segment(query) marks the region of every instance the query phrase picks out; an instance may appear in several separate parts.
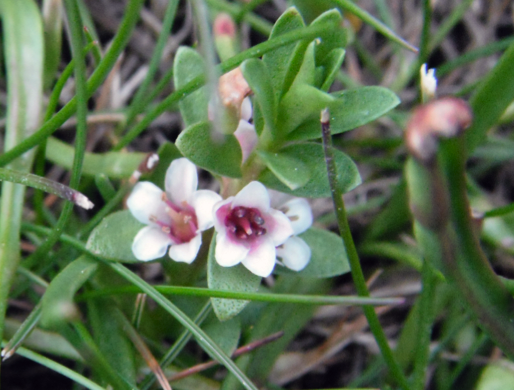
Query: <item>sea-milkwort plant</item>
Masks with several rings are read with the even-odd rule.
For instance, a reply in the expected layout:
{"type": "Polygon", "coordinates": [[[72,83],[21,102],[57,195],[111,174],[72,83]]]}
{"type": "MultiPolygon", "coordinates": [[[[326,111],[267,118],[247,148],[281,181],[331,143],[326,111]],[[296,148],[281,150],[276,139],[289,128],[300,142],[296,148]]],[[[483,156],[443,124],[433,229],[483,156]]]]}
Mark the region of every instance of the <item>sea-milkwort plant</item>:
{"type": "MultiPolygon", "coordinates": [[[[122,244],[132,248],[132,256],[141,261],[155,260],[191,263],[200,256],[207,261],[207,283],[212,289],[219,286],[232,291],[256,291],[261,277],[293,270],[306,277],[326,277],[349,272],[345,251],[333,250],[341,245],[337,236],[327,230],[311,227],[313,220],[308,198],[329,197],[331,192],[327,178],[319,117],[320,110],[329,107],[332,117],[331,132],[338,134],[375,119],[396,106],[399,101],[393,93],[382,87],[365,87],[354,90],[329,91],[344,57],[347,32],[341,27],[342,17],[338,10],[329,10],[311,22],[310,27],[324,26],[315,38],[279,47],[255,58],[248,59],[179,101],[184,128],[177,139],[173,159],[161,153],[161,164],[170,164],[163,180],[138,182],[128,197],[127,206],[134,219],[145,224],[130,241],[122,244]],[[209,190],[198,190],[197,168],[210,172],[219,184],[219,195],[209,190]],[[287,194],[291,199],[281,204],[272,203],[269,190],[278,198],[287,194]]],[[[175,58],[173,73],[175,86],[179,88],[194,79],[209,74],[206,62],[200,51],[187,47],[180,47],[175,58]]],[[[344,193],[359,185],[360,177],[355,163],[340,150],[334,149],[334,160],[338,170],[338,190],[344,193]]],[[[290,8],[275,24],[271,37],[279,37],[307,28],[296,8],[290,8]]],[[[224,14],[214,27],[214,35],[220,57],[234,55],[230,50],[231,41],[224,42],[219,36],[231,29],[222,26],[233,22],[224,14]]],[[[246,304],[227,305],[225,300],[213,299],[214,310],[220,319],[227,320],[241,311],[246,304]]],[[[95,246],[97,239],[106,240],[104,229],[101,238],[94,233],[89,245],[95,246]]],[[[136,223],[127,219],[127,224],[136,223]]]]}
{"type": "Polygon", "coordinates": [[[2,54],[0,144],[0,328],[2,339],[2,380],[24,380],[13,367],[28,358],[89,389],[183,389],[386,388],[408,390],[471,388],[512,388],[514,349],[514,229],[512,185],[514,90],[512,20],[505,1],[493,0],[489,8],[467,0],[456,5],[430,1],[275,0],[125,0],[0,0],[2,54]],[[496,20],[500,27],[486,34],[485,21],[496,20]],[[392,32],[397,27],[419,50],[392,32]],[[492,36],[502,38],[480,47],[492,36]],[[486,56],[483,67],[475,67],[486,56]]]}

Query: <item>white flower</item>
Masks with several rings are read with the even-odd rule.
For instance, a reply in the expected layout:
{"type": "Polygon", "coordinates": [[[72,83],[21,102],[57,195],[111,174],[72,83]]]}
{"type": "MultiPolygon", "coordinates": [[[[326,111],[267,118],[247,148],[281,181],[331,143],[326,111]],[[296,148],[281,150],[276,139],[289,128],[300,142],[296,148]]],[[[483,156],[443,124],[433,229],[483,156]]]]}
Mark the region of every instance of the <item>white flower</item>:
{"type": "Polygon", "coordinates": [[[134,239],[132,246],[133,253],[136,258],[143,261],[153,260],[164,256],[169,245],[169,257],[176,261],[190,263],[195,259],[201,245],[201,232],[213,226],[213,206],[222,199],[214,191],[204,190],[197,190],[198,182],[197,170],[194,164],[185,158],[181,158],[173,161],[167,171],[165,179],[165,192],[151,182],[141,182],[136,185],[127,201],[128,208],[137,220],[148,225],[140,230],[134,239]]]}
{"type": "Polygon", "coordinates": [[[235,197],[230,197],[214,206],[214,225],[217,232],[215,252],[216,261],[222,266],[229,267],[241,263],[254,274],[263,277],[269,276],[274,268],[276,260],[276,247],[284,244],[294,232],[292,224],[288,217],[283,213],[270,207],[270,199],[267,190],[261,183],[254,181],[243,188],[235,197]]]}
{"type": "Polygon", "coordinates": [[[300,271],[304,269],[310,261],[311,255],[311,250],[305,241],[297,236],[307,230],[312,224],[313,220],[312,211],[309,204],[306,199],[300,198],[293,198],[277,208],[285,214],[290,220],[294,231],[294,235],[288,239],[285,243],[277,248],[277,255],[285,266],[296,271],[300,271]]]}

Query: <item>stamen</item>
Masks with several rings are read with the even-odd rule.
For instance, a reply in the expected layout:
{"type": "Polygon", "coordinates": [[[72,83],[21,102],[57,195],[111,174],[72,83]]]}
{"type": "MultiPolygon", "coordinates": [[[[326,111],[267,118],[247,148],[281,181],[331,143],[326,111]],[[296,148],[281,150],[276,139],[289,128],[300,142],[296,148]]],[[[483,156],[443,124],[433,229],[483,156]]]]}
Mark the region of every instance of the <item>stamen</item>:
{"type": "Polygon", "coordinates": [[[248,211],[244,208],[242,207],[238,207],[233,210],[233,215],[238,218],[242,218],[246,216],[247,212],[248,211]]]}
{"type": "Polygon", "coordinates": [[[235,233],[237,229],[236,225],[232,222],[231,221],[227,221],[226,223],[225,221],[225,225],[228,231],[232,233],[235,233]]]}
{"type": "Polygon", "coordinates": [[[258,225],[263,225],[265,221],[264,220],[260,215],[254,214],[252,216],[252,222],[253,222],[258,225]]]}
{"type": "Polygon", "coordinates": [[[170,234],[171,230],[169,226],[162,226],[161,229],[164,233],[169,234],[170,234]]]}
{"type": "Polygon", "coordinates": [[[264,228],[257,228],[255,231],[255,235],[257,236],[261,236],[265,234],[266,233],[266,229],[264,228]]]}
{"type": "Polygon", "coordinates": [[[248,236],[243,230],[237,229],[236,233],[236,237],[239,239],[245,240],[248,239],[248,236]]]}

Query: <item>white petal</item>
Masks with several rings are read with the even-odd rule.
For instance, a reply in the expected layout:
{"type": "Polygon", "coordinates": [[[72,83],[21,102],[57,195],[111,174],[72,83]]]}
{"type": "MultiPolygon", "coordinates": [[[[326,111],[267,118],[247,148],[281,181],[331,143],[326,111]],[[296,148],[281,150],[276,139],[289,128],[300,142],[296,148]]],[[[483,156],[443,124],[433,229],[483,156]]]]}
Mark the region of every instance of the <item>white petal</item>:
{"type": "Polygon", "coordinates": [[[194,261],[197,256],[199,250],[201,245],[202,241],[201,233],[198,233],[193,239],[186,243],[172,245],[169,250],[169,254],[170,258],[178,262],[184,262],[190,264],[194,261]]]}
{"type": "Polygon", "coordinates": [[[240,120],[237,128],[233,135],[238,139],[242,152],[242,161],[245,162],[248,157],[254,149],[258,142],[258,138],[257,134],[253,125],[244,120],[240,120]]]}
{"type": "Polygon", "coordinates": [[[241,262],[247,255],[250,249],[244,246],[233,240],[225,234],[220,234],[219,231],[216,239],[215,258],[218,264],[225,267],[230,267],[235,265],[241,262]]]}
{"type": "Polygon", "coordinates": [[[263,213],[267,213],[270,208],[270,200],[269,195],[265,186],[259,182],[253,181],[247,185],[236,195],[232,204],[232,208],[240,206],[251,208],[255,208],[259,209],[263,213]]]}
{"type": "Polygon", "coordinates": [[[291,223],[289,219],[285,214],[280,211],[274,209],[270,209],[269,214],[265,218],[265,225],[267,230],[267,234],[271,237],[275,246],[278,246],[282,244],[294,233],[291,223]]]}
{"type": "Polygon", "coordinates": [[[221,196],[213,191],[207,190],[199,190],[193,194],[191,199],[190,204],[194,209],[196,214],[198,225],[198,230],[203,231],[212,227],[214,223],[214,206],[222,200],[221,196]]]}
{"type": "Polygon", "coordinates": [[[241,107],[241,111],[240,118],[245,121],[249,121],[252,117],[252,105],[251,101],[249,97],[246,97],[242,102],[241,107]]]}
{"type": "Polygon", "coordinates": [[[216,204],[215,204],[213,209],[214,219],[214,225],[215,229],[218,234],[225,234],[226,230],[225,221],[226,216],[227,216],[231,209],[231,204],[233,200],[233,197],[230,197],[216,204]]]}
{"type": "Polygon", "coordinates": [[[279,208],[284,211],[285,215],[290,219],[295,235],[301,234],[311,226],[313,221],[313,217],[311,208],[309,204],[306,199],[300,198],[296,198],[289,201],[279,208]]]}
{"type": "Polygon", "coordinates": [[[140,230],[134,239],[132,246],[132,251],[134,255],[138,260],[147,261],[160,258],[166,254],[167,247],[173,243],[169,236],[156,227],[148,226],[140,230]]]}
{"type": "Polygon", "coordinates": [[[165,184],[166,191],[171,201],[177,205],[181,205],[189,202],[190,198],[197,188],[198,184],[198,178],[196,166],[186,158],[178,158],[180,159],[173,160],[166,173],[165,184]]]}
{"type": "Polygon", "coordinates": [[[285,203],[293,198],[291,195],[270,189],[268,189],[268,191],[271,201],[271,207],[276,209],[280,209],[279,205],[280,206],[284,205],[285,203]]]}
{"type": "Polygon", "coordinates": [[[276,250],[274,245],[271,239],[265,239],[251,249],[246,258],[242,260],[243,265],[249,270],[253,273],[257,275],[262,277],[266,277],[270,275],[274,268],[276,260],[276,250]]]}
{"type": "MultiPolygon", "coordinates": [[[[151,216],[157,217],[160,221],[163,217],[167,220],[167,215],[165,211],[165,205],[162,201],[162,197],[163,191],[153,183],[149,182],[138,182],[135,186],[127,200],[126,204],[133,216],[139,221],[146,224],[150,223],[149,217],[151,216]]],[[[162,222],[167,222],[163,220],[162,222]]]]}
{"type": "Polygon", "coordinates": [[[311,249],[304,240],[298,237],[294,236],[286,241],[282,246],[277,248],[276,251],[277,257],[280,257],[285,266],[295,271],[300,271],[304,269],[310,261],[311,255],[311,249]]]}

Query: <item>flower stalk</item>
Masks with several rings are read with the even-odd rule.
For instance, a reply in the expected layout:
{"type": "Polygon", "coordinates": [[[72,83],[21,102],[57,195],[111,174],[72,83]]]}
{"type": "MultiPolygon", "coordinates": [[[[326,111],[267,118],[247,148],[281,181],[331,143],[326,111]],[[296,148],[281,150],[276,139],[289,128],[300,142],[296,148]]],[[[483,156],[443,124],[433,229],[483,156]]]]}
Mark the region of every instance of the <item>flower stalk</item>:
{"type": "MultiPolygon", "coordinates": [[[[330,117],[328,109],[324,109],[321,114],[321,120],[322,138],[329,181],[340,234],[344,244],[350,264],[352,276],[358,295],[364,297],[370,296],[362,270],[359,257],[352,237],[347,217],[342,194],[338,189],[337,180],[337,168],[334,161],[332,147],[332,142],[330,130],[330,117]]],[[[393,354],[383,329],[380,324],[378,317],[372,306],[364,306],[363,310],[375,339],[390,370],[392,375],[398,384],[405,390],[409,390],[410,386],[393,354]]]]}

